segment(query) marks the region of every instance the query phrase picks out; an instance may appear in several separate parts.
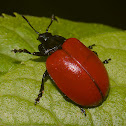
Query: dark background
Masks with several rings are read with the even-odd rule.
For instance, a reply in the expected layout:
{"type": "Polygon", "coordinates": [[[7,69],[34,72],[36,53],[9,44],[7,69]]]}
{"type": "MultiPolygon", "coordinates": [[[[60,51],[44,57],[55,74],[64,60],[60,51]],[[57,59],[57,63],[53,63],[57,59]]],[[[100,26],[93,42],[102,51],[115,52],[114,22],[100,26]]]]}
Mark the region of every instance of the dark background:
{"type": "Polygon", "coordinates": [[[59,17],[75,21],[87,22],[100,23],[105,24],[119,28],[124,29],[126,29],[126,7],[125,0],[124,1],[118,0],[119,1],[113,0],[108,0],[110,1],[104,0],[85,0],[66,0],[68,1],[62,0],[20,0],[22,1],[16,0],[10,0],[8,1],[2,1],[2,3],[0,3],[0,12],[1,14],[4,13],[11,15],[13,15],[13,12],[16,12],[20,14],[36,16],[42,16],[49,17],[53,14],[54,14],[59,17]]]}

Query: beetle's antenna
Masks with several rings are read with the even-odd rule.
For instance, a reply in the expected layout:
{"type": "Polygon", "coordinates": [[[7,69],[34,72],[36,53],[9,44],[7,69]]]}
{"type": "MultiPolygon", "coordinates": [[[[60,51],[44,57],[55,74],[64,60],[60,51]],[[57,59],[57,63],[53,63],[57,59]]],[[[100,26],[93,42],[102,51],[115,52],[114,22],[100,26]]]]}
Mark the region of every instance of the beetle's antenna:
{"type": "Polygon", "coordinates": [[[47,33],[49,28],[55,19],[57,22],[57,20],[54,15],[55,14],[52,14],[51,21],[46,30],[47,33]]]}
{"type": "Polygon", "coordinates": [[[27,19],[22,15],[22,16],[27,22],[31,27],[37,34],[41,34],[35,30],[27,19]]]}

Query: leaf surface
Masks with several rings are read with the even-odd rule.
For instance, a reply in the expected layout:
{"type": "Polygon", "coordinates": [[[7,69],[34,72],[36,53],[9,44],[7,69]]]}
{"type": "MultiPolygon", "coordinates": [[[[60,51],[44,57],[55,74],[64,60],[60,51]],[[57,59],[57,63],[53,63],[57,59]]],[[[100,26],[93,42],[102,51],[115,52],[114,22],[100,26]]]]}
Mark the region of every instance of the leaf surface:
{"type": "MultiPolygon", "coordinates": [[[[80,126],[95,125],[93,126],[110,125],[121,126],[126,125],[126,60],[126,32],[119,29],[113,28],[105,25],[92,23],[85,23],[75,22],[63,19],[57,17],[58,21],[53,23],[49,30],[53,35],[60,35],[66,38],[70,38],[73,37],[78,38],[81,42],[87,46],[94,44],[97,45],[92,49],[97,52],[99,57],[102,61],[106,59],[111,58],[112,60],[107,64],[105,66],[108,72],[110,79],[110,91],[108,97],[104,103],[100,106],[95,108],[86,109],[87,116],[85,117],[77,106],[65,100],[62,95],[56,87],[54,83],[49,79],[45,82],[45,91],[41,100],[39,104],[35,106],[34,104],[34,100],[37,96],[40,87],[42,75],[46,69],[45,62],[47,57],[37,57],[27,54],[19,53],[15,54],[10,50],[15,49],[26,49],[32,52],[38,51],[38,46],[40,43],[37,39],[38,35],[34,32],[24,19],[19,14],[15,13],[16,18],[3,13],[3,17],[0,17],[0,89],[0,104],[1,102],[0,111],[0,125],[50,125],[67,126],[65,125],[74,126],[80,126]]],[[[26,16],[34,28],[41,33],[45,32],[45,30],[50,22],[50,18],[40,17],[26,16]]]]}

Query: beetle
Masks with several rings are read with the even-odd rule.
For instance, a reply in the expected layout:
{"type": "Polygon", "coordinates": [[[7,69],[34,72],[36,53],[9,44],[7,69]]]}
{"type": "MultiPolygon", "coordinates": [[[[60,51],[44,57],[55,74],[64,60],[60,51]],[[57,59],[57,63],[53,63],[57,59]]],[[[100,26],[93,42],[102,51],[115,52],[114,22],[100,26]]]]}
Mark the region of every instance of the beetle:
{"type": "Polygon", "coordinates": [[[44,90],[44,83],[46,76],[50,76],[52,80],[56,83],[57,86],[63,93],[65,97],[71,100],[80,107],[82,112],[86,115],[85,110],[82,108],[83,106],[88,107],[95,107],[101,105],[106,98],[108,94],[109,90],[109,78],[106,70],[103,64],[107,64],[110,59],[105,60],[101,62],[97,55],[97,53],[91,50],[95,44],[91,45],[92,46],[87,47],[83,44],[77,39],[75,38],[71,38],[67,39],[61,36],[57,35],[53,35],[50,33],[48,31],[54,20],[57,20],[53,14],[51,20],[51,21],[46,30],[46,32],[41,34],[33,28],[29,21],[23,16],[22,16],[27,22],[30,26],[38,35],[38,39],[41,43],[38,47],[39,52],[35,52],[31,53],[26,49],[13,49],[12,51],[15,53],[26,53],[37,56],[49,56],[46,61],[46,70],[43,75],[42,80],[41,87],[38,96],[35,100],[35,104],[39,103],[41,97],[42,97],[44,90]]]}

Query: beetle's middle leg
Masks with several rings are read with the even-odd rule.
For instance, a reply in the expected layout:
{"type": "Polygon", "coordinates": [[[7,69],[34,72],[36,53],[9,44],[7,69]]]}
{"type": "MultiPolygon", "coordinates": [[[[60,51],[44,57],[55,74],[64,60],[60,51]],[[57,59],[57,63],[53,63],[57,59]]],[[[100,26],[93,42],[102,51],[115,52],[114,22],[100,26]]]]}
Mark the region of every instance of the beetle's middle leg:
{"type": "Polygon", "coordinates": [[[38,96],[35,100],[35,106],[38,102],[39,104],[40,98],[41,98],[43,93],[44,93],[44,82],[46,81],[44,81],[47,76],[49,75],[47,71],[48,70],[46,70],[43,75],[42,80],[42,81],[40,89],[38,96]]]}

